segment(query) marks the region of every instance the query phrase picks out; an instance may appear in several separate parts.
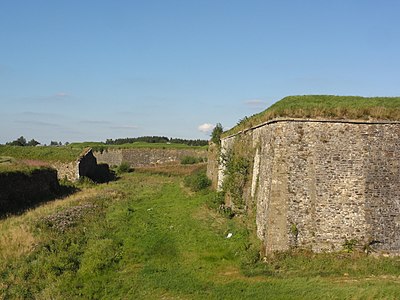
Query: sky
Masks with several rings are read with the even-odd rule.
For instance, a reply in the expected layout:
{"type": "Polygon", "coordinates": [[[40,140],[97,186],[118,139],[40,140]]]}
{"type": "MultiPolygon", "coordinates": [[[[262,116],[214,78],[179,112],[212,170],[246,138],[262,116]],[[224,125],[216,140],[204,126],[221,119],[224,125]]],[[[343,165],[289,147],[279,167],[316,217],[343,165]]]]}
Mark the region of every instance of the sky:
{"type": "Polygon", "coordinates": [[[117,0],[0,0],[0,143],[9,142],[23,136],[28,140],[35,139],[43,144],[52,141],[72,142],[85,141],[103,141],[107,139],[152,135],[193,139],[208,139],[215,123],[221,123],[226,130],[232,127],[242,118],[262,111],[285,96],[311,94],[374,96],[400,96],[400,0],[278,0],[274,1],[241,0],[117,0]]]}

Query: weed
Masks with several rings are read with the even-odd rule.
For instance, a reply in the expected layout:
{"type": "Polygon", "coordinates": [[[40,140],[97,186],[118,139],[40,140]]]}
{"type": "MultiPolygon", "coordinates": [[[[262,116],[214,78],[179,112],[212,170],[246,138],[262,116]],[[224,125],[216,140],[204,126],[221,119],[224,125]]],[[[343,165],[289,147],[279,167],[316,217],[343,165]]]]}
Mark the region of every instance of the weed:
{"type": "Polygon", "coordinates": [[[344,243],[342,244],[343,250],[344,251],[348,253],[350,253],[354,251],[355,249],[356,244],[357,246],[358,241],[355,239],[351,239],[349,240],[346,238],[344,243]]]}

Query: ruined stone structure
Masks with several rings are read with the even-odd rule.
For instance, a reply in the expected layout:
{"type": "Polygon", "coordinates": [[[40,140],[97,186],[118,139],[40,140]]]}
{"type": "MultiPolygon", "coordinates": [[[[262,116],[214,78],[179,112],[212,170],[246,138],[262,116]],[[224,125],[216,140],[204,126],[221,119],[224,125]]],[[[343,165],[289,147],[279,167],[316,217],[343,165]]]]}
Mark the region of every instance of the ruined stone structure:
{"type": "MultiPolygon", "coordinates": [[[[345,242],[351,240],[357,241],[358,246],[391,253],[400,253],[400,122],[372,122],[290,119],[276,119],[231,136],[221,139],[221,153],[226,154],[240,146],[250,163],[249,173],[243,192],[246,208],[256,207],[257,235],[263,242],[266,252],[287,250],[293,247],[303,247],[317,252],[341,250],[345,242]]],[[[222,190],[226,174],[226,165],[220,163],[218,172],[214,172],[219,160],[209,160],[211,170],[208,174],[222,190]]]]}
{"type": "Polygon", "coordinates": [[[99,163],[106,163],[111,166],[117,166],[124,162],[129,163],[131,167],[144,167],[167,164],[179,164],[182,158],[186,156],[190,156],[199,158],[203,158],[207,157],[207,149],[184,149],[140,148],[130,148],[128,149],[107,149],[103,151],[98,151],[94,153],[99,163]]]}
{"type": "Polygon", "coordinates": [[[59,162],[55,162],[51,163],[51,167],[55,168],[57,171],[57,175],[59,179],[66,179],[71,181],[75,181],[84,176],[89,178],[97,182],[105,182],[110,180],[111,173],[107,164],[98,164],[96,159],[91,148],[86,148],[82,153],[75,162],[65,163],[59,162]]]}

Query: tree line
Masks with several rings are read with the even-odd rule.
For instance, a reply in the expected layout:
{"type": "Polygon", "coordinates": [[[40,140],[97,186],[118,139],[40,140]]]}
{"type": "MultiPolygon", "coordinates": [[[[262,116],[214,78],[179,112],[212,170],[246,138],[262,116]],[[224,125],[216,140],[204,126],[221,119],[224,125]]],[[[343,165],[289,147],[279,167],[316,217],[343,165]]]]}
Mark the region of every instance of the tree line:
{"type": "MultiPolygon", "coordinates": [[[[152,143],[167,143],[182,144],[192,146],[203,146],[208,145],[208,140],[194,139],[169,138],[164,136],[141,136],[143,137],[129,138],[107,139],[105,144],[110,145],[117,145],[133,143],[137,142],[152,143]]],[[[17,139],[11,142],[7,142],[6,145],[17,146],[36,146],[42,144],[34,139],[28,141],[22,136],[17,139]]],[[[63,142],[51,141],[50,146],[61,146],[63,142]]],[[[67,141],[65,144],[66,145],[70,144],[67,141]]]]}
{"type": "MultiPolygon", "coordinates": [[[[42,144],[34,139],[32,139],[29,141],[28,142],[24,136],[22,136],[11,142],[7,142],[6,145],[15,146],[35,146],[40,145],[42,144]]],[[[52,141],[51,141],[49,145],[52,146],[62,146],[62,142],[52,141]]],[[[66,142],[65,145],[68,145],[68,142],[66,142]]]]}
{"type": "Polygon", "coordinates": [[[203,146],[208,145],[208,141],[199,139],[194,140],[188,139],[174,138],[170,138],[163,136],[141,136],[143,137],[129,138],[125,138],[111,139],[107,139],[105,143],[108,145],[118,145],[138,142],[153,143],[170,143],[183,144],[191,146],[203,146]]]}

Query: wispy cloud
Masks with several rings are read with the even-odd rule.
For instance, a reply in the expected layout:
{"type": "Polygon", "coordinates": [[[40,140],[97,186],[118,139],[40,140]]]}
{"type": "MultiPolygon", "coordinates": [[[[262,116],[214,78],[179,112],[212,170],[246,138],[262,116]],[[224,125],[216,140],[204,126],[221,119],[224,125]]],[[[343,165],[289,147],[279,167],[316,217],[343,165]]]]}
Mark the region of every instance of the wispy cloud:
{"type": "Polygon", "coordinates": [[[265,101],[258,99],[250,99],[252,100],[247,100],[244,102],[247,106],[259,108],[261,107],[265,107],[266,105],[266,101],[265,101]]]}
{"type": "Polygon", "coordinates": [[[56,127],[61,127],[58,124],[54,123],[40,121],[30,120],[17,120],[14,122],[21,124],[23,124],[33,126],[51,127],[53,128],[56,127]]]}
{"type": "Polygon", "coordinates": [[[99,125],[107,125],[111,123],[112,122],[101,120],[83,120],[78,123],[84,124],[99,125]]]}
{"type": "Polygon", "coordinates": [[[119,130],[123,129],[124,130],[132,130],[139,129],[139,127],[134,125],[122,125],[118,126],[110,126],[110,129],[119,130]]]}
{"type": "Polygon", "coordinates": [[[24,117],[32,117],[37,118],[35,117],[44,118],[58,118],[65,117],[64,115],[55,113],[46,113],[38,112],[26,111],[21,113],[18,115],[22,115],[24,117]]]}
{"type": "Polygon", "coordinates": [[[206,123],[202,124],[198,126],[198,130],[202,132],[207,133],[211,132],[215,126],[215,125],[209,123],[206,123]]]}
{"type": "Polygon", "coordinates": [[[30,102],[32,101],[40,103],[58,103],[62,102],[69,101],[73,98],[71,94],[64,92],[57,92],[57,93],[49,95],[39,96],[27,96],[19,99],[22,101],[30,102]]]}

